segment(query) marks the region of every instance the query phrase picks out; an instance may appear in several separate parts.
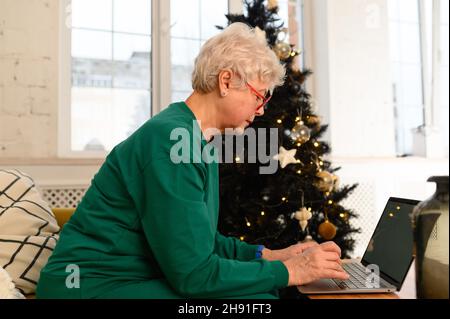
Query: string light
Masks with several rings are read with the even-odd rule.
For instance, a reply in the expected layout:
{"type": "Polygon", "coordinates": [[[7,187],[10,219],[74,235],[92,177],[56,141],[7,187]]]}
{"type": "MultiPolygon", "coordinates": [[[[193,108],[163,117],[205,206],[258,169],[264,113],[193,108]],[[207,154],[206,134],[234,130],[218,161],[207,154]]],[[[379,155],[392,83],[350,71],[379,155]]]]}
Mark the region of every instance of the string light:
{"type": "Polygon", "coordinates": [[[299,171],[298,169],[297,174],[301,174],[302,173],[300,169],[299,171]]]}
{"type": "Polygon", "coordinates": [[[400,210],[400,206],[397,206],[397,210],[400,210]]]}
{"type": "Polygon", "coordinates": [[[314,145],[315,147],[319,147],[319,143],[317,142],[315,142],[314,145]]]}
{"type": "Polygon", "coordinates": [[[345,214],[343,213],[341,213],[340,216],[341,218],[345,218],[345,214]]]}
{"type": "Polygon", "coordinates": [[[333,203],[332,199],[331,201],[330,199],[328,202],[329,205],[332,205],[333,203]]]}
{"type": "Polygon", "coordinates": [[[264,216],[265,214],[265,212],[263,211],[261,211],[261,215],[264,216]]]}
{"type": "Polygon", "coordinates": [[[319,162],[320,166],[323,166],[325,164],[321,161],[319,162]]]}
{"type": "Polygon", "coordinates": [[[241,236],[240,239],[242,241],[244,241],[245,237],[244,239],[244,236],[241,236]]]}
{"type": "Polygon", "coordinates": [[[245,224],[249,227],[251,227],[251,224],[247,218],[245,218],[245,219],[247,223],[245,224]]]}
{"type": "Polygon", "coordinates": [[[282,120],[280,119],[278,119],[277,122],[278,124],[282,124],[282,120]]]}
{"type": "Polygon", "coordinates": [[[301,143],[297,143],[297,146],[300,147],[301,145],[301,143]]]}
{"type": "Polygon", "coordinates": [[[308,211],[310,211],[311,213],[312,209],[311,206],[310,208],[309,206],[308,211]]]}
{"type": "Polygon", "coordinates": [[[295,121],[298,122],[302,119],[300,117],[296,117],[295,121]]]}
{"type": "Polygon", "coordinates": [[[390,218],[394,217],[394,214],[393,213],[389,213],[389,217],[392,217],[390,218]]]}
{"type": "Polygon", "coordinates": [[[237,163],[238,162],[240,161],[240,157],[236,157],[235,159],[237,163]]]}
{"type": "Polygon", "coordinates": [[[284,197],[283,196],[282,201],[286,201],[287,199],[288,198],[284,197]]]}

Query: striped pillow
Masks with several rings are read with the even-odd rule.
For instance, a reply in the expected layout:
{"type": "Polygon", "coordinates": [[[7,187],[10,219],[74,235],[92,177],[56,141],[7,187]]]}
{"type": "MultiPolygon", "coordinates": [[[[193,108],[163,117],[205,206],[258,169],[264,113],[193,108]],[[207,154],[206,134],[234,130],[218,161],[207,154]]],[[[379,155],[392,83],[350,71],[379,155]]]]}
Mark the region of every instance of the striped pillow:
{"type": "Polygon", "coordinates": [[[17,288],[24,294],[34,293],[41,269],[44,267],[54,248],[58,239],[59,227],[54,215],[48,205],[41,197],[32,178],[17,170],[0,170],[0,266],[8,272],[17,288]]]}

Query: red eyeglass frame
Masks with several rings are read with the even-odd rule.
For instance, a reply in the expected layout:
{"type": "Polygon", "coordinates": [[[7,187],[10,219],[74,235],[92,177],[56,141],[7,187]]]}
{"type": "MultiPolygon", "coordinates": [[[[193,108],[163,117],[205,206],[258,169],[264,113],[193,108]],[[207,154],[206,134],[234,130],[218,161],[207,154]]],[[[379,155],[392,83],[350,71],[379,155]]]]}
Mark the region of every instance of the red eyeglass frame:
{"type": "MultiPolygon", "coordinates": [[[[250,90],[253,93],[263,101],[261,105],[258,106],[256,110],[258,111],[259,110],[267,104],[270,100],[272,96],[271,93],[268,98],[267,98],[262,95],[252,86],[248,83],[246,83],[246,85],[250,90]]],[[[269,92],[270,94],[270,91],[269,92]]]]}

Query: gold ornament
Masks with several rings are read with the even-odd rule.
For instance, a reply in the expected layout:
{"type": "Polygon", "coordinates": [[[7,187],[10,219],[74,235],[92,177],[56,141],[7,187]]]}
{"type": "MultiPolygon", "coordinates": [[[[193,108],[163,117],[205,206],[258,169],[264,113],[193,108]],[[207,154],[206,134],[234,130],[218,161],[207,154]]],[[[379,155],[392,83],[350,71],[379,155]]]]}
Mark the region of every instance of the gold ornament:
{"type": "Polygon", "coordinates": [[[319,181],[314,182],[314,186],[318,188],[320,191],[325,192],[330,192],[333,190],[335,181],[334,175],[333,175],[327,171],[321,171],[316,175],[319,179],[319,181]]]}
{"type": "Polygon", "coordinates": [[[337,230],[335,225],[330,222],[328,221],[330,220],[326,220],[321,224],[319,226],[318,231],[322,238],[323,238],[326,240],[330,240],[334,238],[336,234],[337,230]]]}
{"type": "Polygon", "coordinates": [[[290,164],[294,164],[298,163],[296,157],[295,159],[295,155],[297,151],[296,149],[289,150],[283,149],[285,148],[281,146],[279,150],[279,154],[274,156],[273,159],[277,160],[280,162],[280,166],[283,168],[290,164]]]}
{"type": "Polygon", "coordinates": [[[268,0],[268,4],[267,7],[269,10],[278,7],[278,0],[268,0]]]}
{"type": "Polygon", "coordinates": [[[307,116],[307,123],[313,126],[317,126],[316,127],[320,126],[321,122],[321,121],[319,117],[314,115],[309,115],[311,116],[307,116]]]}
{"type": "Polygon", "coordinates": [[[303,144],[310,140],[311,133],[310,129],[306,126],[304,124],[301,120],[300,122],[295,125],[291,130],[291,133],[290,137],[294,142],[303,144]]]}
{"type": "Polygon", "coordinates": [[[301,227],[302,231],[306,231],[305,230],[309,220],[312,218],[312,214],[309,210],[304,207],[299,210],[300,211],[295,212],[294,218],[298,220],[301,227]]]}
{"type": "Polygon", "coordinates": [[[291,51],[291,47],[288,43],[282,42],[278,42],[274,47],[274,51],[280,60],[284,60],[290,57],[291,51]]]}

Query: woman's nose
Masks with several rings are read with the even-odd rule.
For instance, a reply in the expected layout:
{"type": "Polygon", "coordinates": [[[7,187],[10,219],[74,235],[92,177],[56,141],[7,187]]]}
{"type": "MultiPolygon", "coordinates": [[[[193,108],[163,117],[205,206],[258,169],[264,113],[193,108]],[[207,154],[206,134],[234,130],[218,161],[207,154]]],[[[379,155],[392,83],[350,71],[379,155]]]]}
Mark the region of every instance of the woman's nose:
{"type": "Polygon", "coordinates": [[[260,108],[256,110],[255,114],[256,116],[260,116],[264,115],[264,107],[260,107],[260,108]]]}

